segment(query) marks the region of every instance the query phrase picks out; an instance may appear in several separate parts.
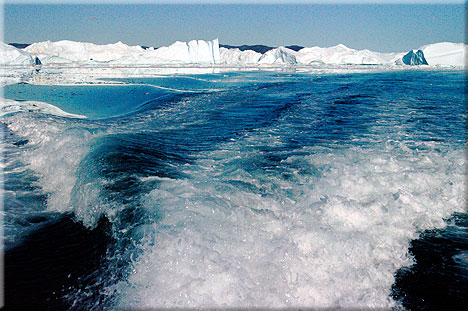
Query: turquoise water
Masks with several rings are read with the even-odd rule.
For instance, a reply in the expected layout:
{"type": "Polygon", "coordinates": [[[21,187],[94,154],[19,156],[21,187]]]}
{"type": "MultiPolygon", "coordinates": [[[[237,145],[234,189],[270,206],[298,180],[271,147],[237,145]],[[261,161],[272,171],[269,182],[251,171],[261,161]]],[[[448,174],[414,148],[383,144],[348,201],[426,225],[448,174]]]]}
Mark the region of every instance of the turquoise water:
{"type": "MultiPolygon", "coordinates": [[[[4,97],[17,101],[18,109],[3,116],[5,171],[5,228],[7,279],[23,279],[32,286],[19,285],[6,295],[16,302],[29,295],[31,301],[60,308],[178,307],[363,307],[422,306],[422,295],[434,297],[443,292],[435,283],[424,291],[414,291],[414,284],[422,280],[428,285],[429,267],[417,264],[417,243],[420,233],[443,229],[454,214],[462,219],[455,227],[464,227],[465,135],[464,74],[460,72],[401,71],[395,72],[347,74],[289,74],[257,72],[106,80],[115,85],[78,85],[68,86],[17,84],[4,87],[4,97]],[[87,117],[82,119],[32,110],[23,101],[47,102],[66,112],[87,117]],[[33,251],[40,260],[34,262],[21,254],[33,251]],[[44,284],[45,274],[57,281],[44,284]]],[[[466,287],[466,231],[459,229],[452,238],[462,241],[440,254],[458,273],[441,273],[445,287],[466,287]]],[[[451,299],[462,306],[464,298],[441,294],[432,305],[451,299]]],[[[431,239],[420,248],[438,250],[441,245],[431,239]]]]}

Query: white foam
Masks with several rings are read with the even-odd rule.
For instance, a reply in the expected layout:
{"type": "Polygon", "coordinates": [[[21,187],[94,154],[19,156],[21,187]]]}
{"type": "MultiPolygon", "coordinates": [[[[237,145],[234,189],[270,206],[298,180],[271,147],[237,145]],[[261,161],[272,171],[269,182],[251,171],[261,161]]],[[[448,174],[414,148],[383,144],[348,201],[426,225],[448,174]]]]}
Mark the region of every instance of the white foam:
{"type": "Polygon", "coordinates": [[[86,116],[75,114],[69,113],[64,111],[57,107],[50,104],[44,102],[34,101],[16,101],[8,99],[0,98],[0,117],[5,115],[14,113],[22,111],[37,111],[42,113],[51,114],[58,116],[68,117],[73,118],[86,118],[86,116]]]}
{"type": "MultiPolygon", "coordinates": [[[[418,231],[444,226],[443,218],[457,211],[464,212],[464,150],[433,142],[421,142],[418,152],[408,148],[410,142],[394,139],[375,144],[372,150],[354,146],[329,148],[309,147],[302,150],[310,156],[289,156],[280,163],[291,177],[284,179],[279,173],[261,169],[248,169],[249,164],[262,157],[262,153],[252,151],[251,146],[283,146],[281,139],[272,134],[259,131],[240,139],[219,146],[219,150],[200,155],[199,161],[185,168],[186,179],[159,178],[158,186],[145,199],[143,205],[150,214],[162,217],[160,222],[140,227],[146,242],[141,245],[142,255],[134,259],[132,276],[107,290],[117,290],[120,306],[134,308],[165,307],[256,307],[372,307],[387,308],[395,304],[389,296],[397,268],[413,263],[407,251],[410,239],[417,237],[418,231]]],[[[40,185],[48,194],[47,209],[64,212],[73,210],[86,225],[93,226],[101,213],[107,213],[111,217],[119,207],[107,207],[99,198],[99,190],[106,180],[80,177],[79,166],[100,134],[98,129],[87,130],[75,119],[59,122],[52,116],[24,112],[7,115],[3,121],[11,131],[28,139],[31,149],[22,154],[22,160],[41,177],[40,185]],[[79,180],[84,182],[75,188],[79,180]]],[[[98,168],[86,167],[88,175],[98,168]]],[[[145,181],[155,181],[150,175],[145,181]]]]}
{"type": "Polygon", "coordinates": [[[23,149],[18,159],[39,178],[37,185],[47,196],[45,211],[64,213],[73,211],[75,216],[85,225],[91,228],[95,226],[100,216],[106,213],[110,218],[114,212],[114,208],[109,208],[101,201],[99,192],[105,181],[98,178],[85,178],[99,171],[96,167],[84,167],[82,162],[91,149],[95,139],[105,134],[104,130],[100,130],[91,124],[91,129],[82,126],[83,116],[68,113],[46,103],[30,101],[24,102],[17,102],[10,100],[2,100],[2,107],[3,113],[2,122],[14,134],[27,140],[27,148],[23,149]],[[66,117],[66,121],[59,118],[66,117]]]}
{"type": "Polygon", "coordinates": [[[9,130],[21,137],[28,139],[28,146],[30,147],[21,154],[21,161],[27,165],[27,167],[37,173],[40,178],[39,185],[45,193],[48,193],[47,202],[47,211],[67,212],[73,210],[70,201],[71,193],[77,179],[77,169],[80,162],[89,150],[89,141],[91,136],[90,132],[83,129],[75,129],[71,126],[63,122],[56,122],[53,116],[49,117],[45,115],[41,118],[38,118],[36,113],[19,113],[7,116],[3,121],[9,130]]]}
{"type": "MultiPolygon", "coordinates": [[[[415,152],[405,147],[405,142],[381,145],[372,150],[356,147],[334,150],[315,148],[304,149],[310,156],[292,156],[282,161],[285,168],[289,162],[291,178],[286,180],[261,169],[254,171],[244,169],[244,163],[261,155],[253,153],[245,154],[242,148],[263,143],[251,136],[246,140],[226,144],[186,171],[187,179],[162,181],[148,197],[145,204],[149,211],[162,217],[161,222],[147,229],[147,243],[141,246],[144,252],[134,263],[134,271],[127,280],[113,287],[120,295],[120,306],[134,308],[184,307],[234,307],[238,308],[273,307],[389,308],[396,305],[390,296],[395,270],[413,262],[407,251],[409,240],[417,237],[418,231],[445,226],[443,219],[455,211],[464,211],[464,153],[462,149],[437,151],[437,146],[428,145],[427,152],[415,152]],[[318,174],[302,174],[301,170],[317,170],[318,174]]],[[[271,137],[262,137],[269,145],[282,144],[271,137]]]]}

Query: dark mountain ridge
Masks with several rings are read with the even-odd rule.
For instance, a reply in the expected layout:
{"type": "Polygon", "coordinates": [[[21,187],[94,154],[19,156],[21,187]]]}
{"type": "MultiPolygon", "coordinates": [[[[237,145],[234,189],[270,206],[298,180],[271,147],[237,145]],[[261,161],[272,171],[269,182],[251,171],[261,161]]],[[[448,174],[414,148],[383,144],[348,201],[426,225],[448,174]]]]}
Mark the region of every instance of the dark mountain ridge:
{"type": "MultiPolygon", "coordinates": [[[[273,47],[264,45],[242,45],[238,46],[223,44],[218,45],[221,47],[228,48],[237,48],[242,51],[247,50],[251,50],[262,54],[266,52],[275,48],[277,47],[273,47]]],[[[7,43],[10,45],[20,49],[23,49],[30,45],[29,43],[7,43]]],[[[291,45],[289,46],[285,46],[285,47],[295,51],[298,51],[304,47],[302,46],[295,45],[291,45]]],[[[142,46],[144,45],[140,46],[144,49],[147,49],[151,47],[147,46],[142,46]]],[[[153,48],[157,50],[158,47],[153,48]]]]}
{"type": "MultiPolygon", "coordinates": [[[[275,48],[277,47],[273,47],[264,45],[245,45],[237,46],[220,44],[219,46],[222,47],[231,49],[236,48],[237,48],[242,51],[249,50],[251,50],[262,54],[266,52],[275,48]]],[[[287,48],[295,51],[299,51],[301,49],[305,47],[296,45],[291,45],[289,46],[284,46],[287,48]]]]}

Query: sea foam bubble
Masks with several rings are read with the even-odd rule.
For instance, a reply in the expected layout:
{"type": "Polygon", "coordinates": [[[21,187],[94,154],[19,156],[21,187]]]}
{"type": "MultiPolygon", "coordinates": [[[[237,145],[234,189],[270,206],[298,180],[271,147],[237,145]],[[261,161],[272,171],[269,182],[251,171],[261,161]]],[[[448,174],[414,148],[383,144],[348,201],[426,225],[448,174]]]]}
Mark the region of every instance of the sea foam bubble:
{"type": "Polygon", "coordinates": [[[124,281],[114,287],[119,293],[121,306],[130,307],[389,307],[396,306],[390,295],[396,269],[413,263],[408,251],[408,243],[424,229],[444,227],[444,219],[456,211],[462,211],[464,206],[463,149],[436,149],[429,142],[425,152],[417,152],[406,146],[405,142],[387,142],[370,149],[354,146],[330,153],[327,148],[304,147],[305,156],[291,155],[282,161],[282,173],[260,169],[248,169],[246,163],[258,161],[259,153],[244,154],[242,149],[259,142],[237,141],[227,144],[185,171],[188,177],[184,179],[165,179],[147,196],[145,204],[147,209],[161,216],[161,221],[153,224],[145,243],[141,244],[142,255],[134,260],[132,274],[124,281]]]}

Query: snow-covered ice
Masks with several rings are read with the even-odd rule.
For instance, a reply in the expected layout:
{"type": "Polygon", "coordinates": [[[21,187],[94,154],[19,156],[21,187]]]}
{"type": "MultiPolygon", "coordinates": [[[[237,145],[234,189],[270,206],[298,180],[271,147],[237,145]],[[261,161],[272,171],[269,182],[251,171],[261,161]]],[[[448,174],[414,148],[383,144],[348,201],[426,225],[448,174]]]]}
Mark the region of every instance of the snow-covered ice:
{"type": "Polygon", "coordinates": [[[466,45],[462,43],[441,42],[439,43],[431,44],[423,46],[420,48],[423,52],[426,59],[429,65],[452,66],[460,66],[460,67],[465,65],[466,45]]]}
{"type": "Polygon", "coordinates": [[[314,47],[304,48],[297,52],[297,59],[303,64],[319,63],[332,64],[393,64],[405,54],[403,53],[380,53],[367,50],[356,50],[349,48],[342,44],[340,44],[335,46],[326,48],[314,47]]]}
{"type": "MultiPolygon", "coordinates": [[[[356,50],[341,44],[330,47],[307,47],[297,51],[282,47],[271,49],[263,54],[249,50],[242,51],[236,48],[220,48],[218,38],[210,41],[200,40],[194,40],[187,42],[178,41],[166,47],[144,49],[140,46],[130,46],[120,42],[112,44],[100,45],[89,43],[64,40],[56,42],[49,41],[34,43],[24,49],[20,49],[1,43],[0,48],[1,54],[0,65],[32,66],[38,58],[42,65],[73,65],[100,66],[104,65],[121,66],[188,65],[253,66],[258,66],[262,67],[270,65],[296,66],[323,65],[374,65],[399,66],[404,65],[402,58],[409,52],[383,53],[366,50],[356,50]]],[[[466,45],[462,43],[441,42],[420,47],[429,66],[456,67],[464,67],[466,45]]]]}
{"type": "Polygon", "coordinates": [[[0,65],[9,66],[30,66],[34,64],[34,60],[33,56],[29,53],[22,50],[6,44],[0,41],[0,65]]]}
{"type": "Polygon", "coordinates": [[[66,63],[71,62],[76,62],[80,63],[87,62],[107,62],[124,56],[130,54],[143,53],[144,49],[139,46],[129,46],[119,41],[119,42],[113,44],[97,45],[92,43],[63,40],[61,41],[53,42],[49,41],[34,43],[25,48],[24,50],[39,57],[44,64],[62,62],[66,63]]]}
{"type": "Polygon", "coordinates": [[[266,52],[262,55],[258,62],[260,64],[296,64],[298,63],[296,57],[296,52],[290,49],[283,47],[279,47],[266,52]]]}
{"type": "Polygon", "coordinates": [[[213,41],[195,40],[187,42],[178,41],[167,47],[161,47],[157,49],[150,48],[140,53],[133,53],[125,55],[124,57],[112,60],[112,64],[130,64],[134,63],[139,64],[214,64],[219,63],[220,56],[218,39],[211,40],[213,41]]]}
{"type": "Polygon", "coordinates": [[[140,46],[130,46],[120,42],[114,44],[98,45],[92,43],[76,42],[66,40],[55,42],[47,41],[32,44],[24,49],[25,51],[38,56],[41,60],[43,64],[56,64],[73,63],[84,64],[107,63],[116,65],[121,64],[127,65],[136,64],[160,64],[175,63],[179,64],[202,63],[214,64],[219,62],[219,46],[218,39],[210,41],[194,40],[187,43],[178,41],[168,47],[162,47],[157,49],[151,48],[145,50],[140,46]]]}
{"type": "Polygon", "coordinates": [[[234,65],[253,64],[257,64],[263,54],[250,50],[246,50],[242,51],[237,48],[220,48],[220,64],[234,65]]]}

